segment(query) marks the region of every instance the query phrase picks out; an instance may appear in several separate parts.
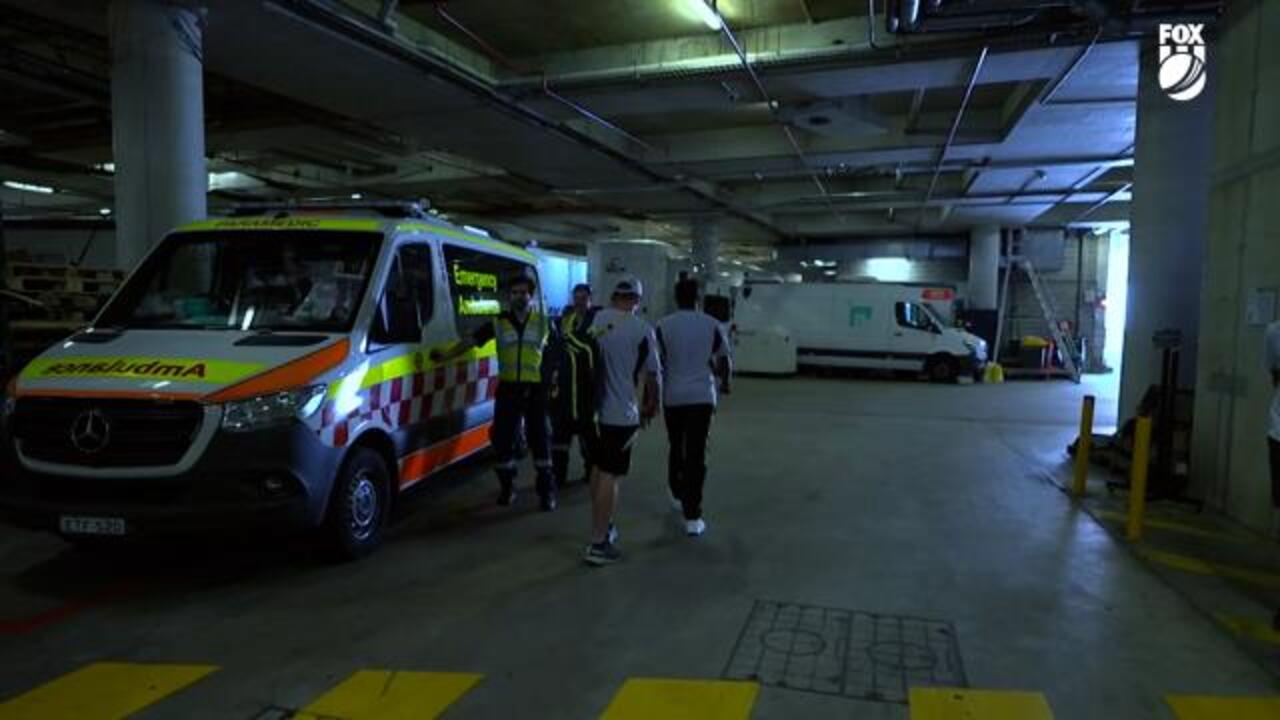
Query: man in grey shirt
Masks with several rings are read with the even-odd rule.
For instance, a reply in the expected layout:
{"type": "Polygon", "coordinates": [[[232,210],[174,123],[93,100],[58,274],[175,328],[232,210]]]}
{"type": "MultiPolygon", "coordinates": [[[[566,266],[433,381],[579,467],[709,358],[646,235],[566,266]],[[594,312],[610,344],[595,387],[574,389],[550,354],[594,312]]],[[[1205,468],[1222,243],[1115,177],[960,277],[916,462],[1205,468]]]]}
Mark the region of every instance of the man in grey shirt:
{"type": "Polygon", "coordinates": [[[618,534],[613,519],[617,504],[619,480],[630,471],[631,449],[641,425],[646,425],[658,411],[660,392],[658,375],[661,369],[652,328],[636,314],[643,291],[639,279],[626,278],[616,284],[612,297],[612,306],[597,313],[589,331],[598,345],[601,377],[597,401],[598,421],[594,430],[589,453],[593,464],[591,483],[593,534],[584,557],[586,563],[597,566],[613,563],[622,557],[617,545],[618,534]]]}
{"type": "Polygon", "coordinates": [[[706,455],[709,432],[719,393],[728,393],[731,368],[728,341],[720,324],[715,318],[698,310],[699,288],[696,280],[686,279],[676,283],[675,292],[678,310],[660,321],[656,332],[662,367],[664,417],[669,440],[668,481],[674,507],[684,514],[686,534],[699,537],[708,529],[702,515],[703,488],[707,472],[706,455]]]}

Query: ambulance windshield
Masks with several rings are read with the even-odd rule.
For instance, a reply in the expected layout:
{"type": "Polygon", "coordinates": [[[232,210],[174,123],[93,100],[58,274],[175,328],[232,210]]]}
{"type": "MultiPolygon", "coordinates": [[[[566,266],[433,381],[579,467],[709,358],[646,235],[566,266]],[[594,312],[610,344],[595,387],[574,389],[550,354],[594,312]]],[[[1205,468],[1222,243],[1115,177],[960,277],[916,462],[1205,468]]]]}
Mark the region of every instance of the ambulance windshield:
{"type": "Polygon", "coordinates": [[[103,311],[96,324],[105,327],[156,329],[264,330],[331,332],[350,331],[378,255],[381,234],[368,232],[276,231],[195,232],[170,236],[131,277],[103,311]]]}

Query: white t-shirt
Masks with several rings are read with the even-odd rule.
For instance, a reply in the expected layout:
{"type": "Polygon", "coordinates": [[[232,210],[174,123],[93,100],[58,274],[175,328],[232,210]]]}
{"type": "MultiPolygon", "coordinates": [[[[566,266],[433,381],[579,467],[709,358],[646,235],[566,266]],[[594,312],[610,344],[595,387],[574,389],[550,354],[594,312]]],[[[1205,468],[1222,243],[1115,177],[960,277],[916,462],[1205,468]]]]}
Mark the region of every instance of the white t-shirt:
{"type": "Polygon", "coordinates": [[[647,322],[633,314],[607,308],[597,313],[592,325],[592,332],[598,342],[604,375],[604,381],[599,400],[600,422],[605,425],[632,427],[640,425],[640,415],[637,400],[637,378],[649,371],[657,376],[662,370],[652,329],[647,322]]]}
{"type": "MultiPolygon", "coordinates": [[[[1280,370],[1280,322],[1273,322],[1268,327],[1265,334],[1264,351],[1264,359],[1267,372],[1267,381],[1271,382],[1273,372],[1280,370]]],[[[1273,394],[1270,412],[1269,435],[1272,439],[1280,441],[1280,388],[1273,390],[1273,394]]]]}
{"type": "Polygon", "coordinates": [[[680,310],[660,320],[657,335],[663,369],[664,405],[673,407],[693,405],[715,405],[717,400],[716,379],[713,370],[716,359],[729,357],[728,343],[720,323],[705,313],[693,310],[680,310]]]}

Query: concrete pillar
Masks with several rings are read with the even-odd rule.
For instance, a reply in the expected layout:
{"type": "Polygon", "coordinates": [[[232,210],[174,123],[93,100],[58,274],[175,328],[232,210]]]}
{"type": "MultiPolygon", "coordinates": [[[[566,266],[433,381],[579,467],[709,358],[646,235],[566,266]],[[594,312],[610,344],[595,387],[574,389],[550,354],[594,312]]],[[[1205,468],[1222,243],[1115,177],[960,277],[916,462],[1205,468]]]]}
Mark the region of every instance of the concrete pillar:
{"type": "Polygon", "coordinates": [[[1260,532],[1280,530],[1280,519],[1271,504],[1266,437],[1273,389],[1261,355],[1266,324],[1280,313],[1276,297],[1280,289],[1280,162],[1280,47],[1271,31],[1280,26],[1280,4],[1271,0],[1232,0],[1217,28],[1217,43],[1209,48],[1208,66],[1216,72],[1209,84],[1218,83],[1217,114],[1204,289],[1200,306],[1201,337],[1194,414],[1191,462],[1193,493],[1260,532]]]}
{"type": "Polygon", "coordinates": [[[969,254],[968,291],[969,308],[975,310],[998,310],[998,284],[1000,256],[1000,228],[996,226],[980,226],[972,229],[970,233],[969,254]]]}
{"type": "Polygon", "coordinates": [[[718,281],[720,242],[719,224],[713,219],[701,219],[693,222],[692,233],[692,258],[699,271],[698,277],[705,283],[718,281]]]}
{"type": "Polygon", "coordinates": [[[1147,387],[1160,381],[1161,352],[1153,346],[1153,335],[1161,329],[1180,329],[1183,338],[1180,385],[1190,387],[1195,377],[1204,248],[1208,224],[1209,184],[1213,162],[1214,77],[1200,96],[1190,101],[1176,101],[1167,96],[1159,84],[1158,50],[1153,36],[1140,47],[1134,180],[1131,210],[1131,242],[1127,315],[1119,409],[1120,422],[1132,417],[1147,387]]]}
{"type": "Polygon", "coordinates": [[[109,16],[112,63],[111,79],[117,263],[120,268],[130,268],[171,228],[206,216],[207,177],[205,151],[202,70],[202,24],[199,9],[165,0],[112,0],[109,16]]]}

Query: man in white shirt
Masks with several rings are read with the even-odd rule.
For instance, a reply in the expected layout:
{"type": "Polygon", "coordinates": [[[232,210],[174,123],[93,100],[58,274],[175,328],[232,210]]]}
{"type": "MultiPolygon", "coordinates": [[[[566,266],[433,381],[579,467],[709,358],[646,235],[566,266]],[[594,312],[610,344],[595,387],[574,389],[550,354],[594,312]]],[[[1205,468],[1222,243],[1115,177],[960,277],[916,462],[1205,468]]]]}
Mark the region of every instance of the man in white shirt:
{"type": "Polygon", "coordinates": [[[601,378],[597,400],[597,423],[592,435],[589,452],[593,465],[591,483],[593,525],[591,541],[583,560],[592,566],[614,563],[622,557],[617,545],[618,534],[613,519],[616,508],[619,480],[630,471],[631,450],[640,426],[648,423],[658,411],[660,392],[658,375],[661,369],[652,328],[636,314],[643,291],[640,280],[627,277],[615,285],[611,307],[598,311],[589,332],[598,345],[601,378]]]}
{"type": "Polygon", "coordinates": [[[719,322],[711,316],[697,310],[699,295],[697,280],[685,279],[676,284],[675,292],[678,310],[659,321],[657,336],[663,373],[664,417],[669,439],[668,480],[674,507],[684,514],[686,534],[700,537],[707,529],[702,515],[703,488],[706,476],[706,452],[711,422],[717,403],[717,379],[721,392],[728,394],[731,365],[728,341],[719,322]]]}

